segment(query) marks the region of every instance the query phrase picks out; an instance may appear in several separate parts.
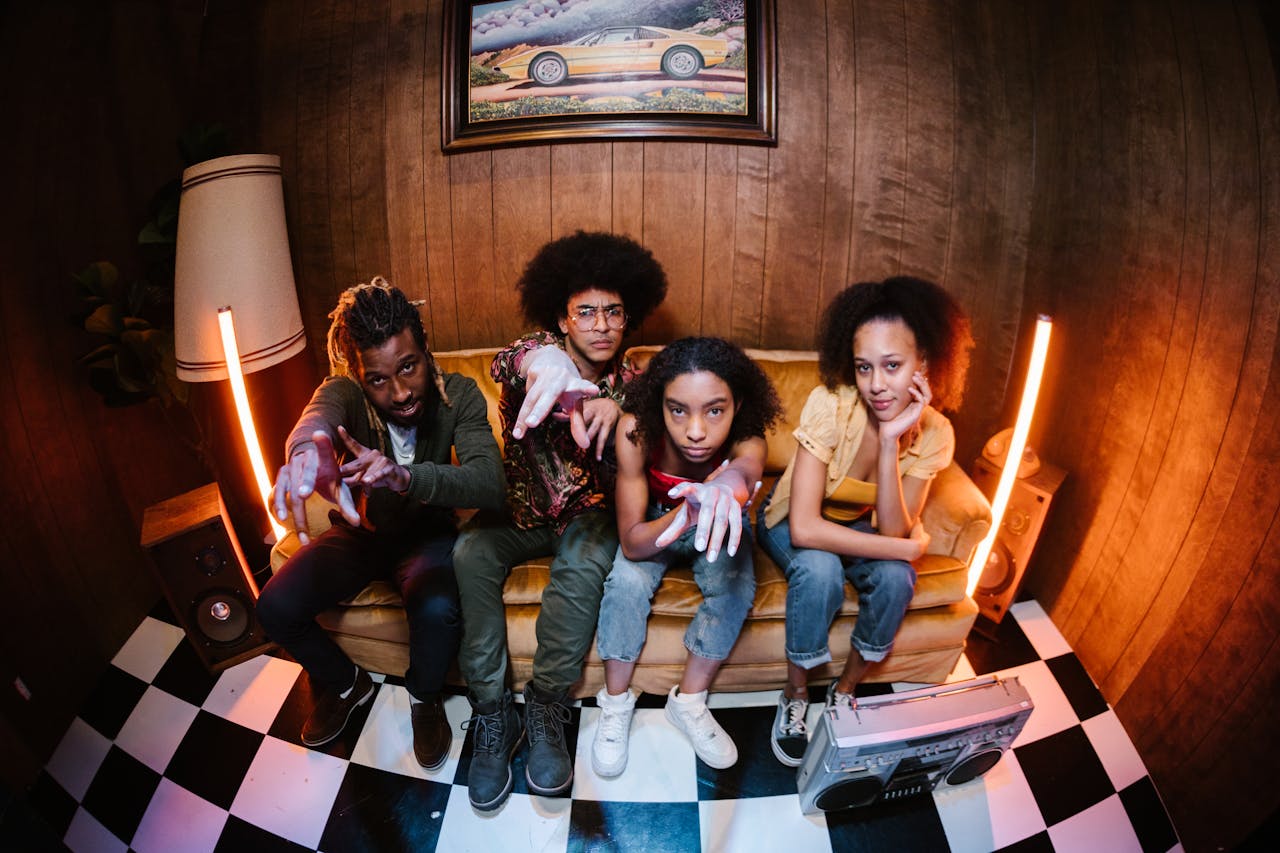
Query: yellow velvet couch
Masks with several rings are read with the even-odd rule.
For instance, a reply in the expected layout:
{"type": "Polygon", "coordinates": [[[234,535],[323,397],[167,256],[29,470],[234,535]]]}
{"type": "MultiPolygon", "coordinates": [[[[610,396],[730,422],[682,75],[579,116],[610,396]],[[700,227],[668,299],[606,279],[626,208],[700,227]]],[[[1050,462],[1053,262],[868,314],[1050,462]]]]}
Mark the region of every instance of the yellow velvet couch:
{"type": "MultiPolygon", "coordinates": [[[[991,515],[987,500],[960,467],[953,463],[933,483],[922,520],[931,537],[930,551],[915,564],[919,577],[914,597],[890,655],[869,669],[868,681],[942,682],[955,665],[978,611],[972,599],[966,595],[967,563],[974,548],[990,529],[991,515]]],[[[714,690],[742,691],[779,688],[785,681],[784,624],[787,583],[780,569],[757,547],[754,551],[757,587],[754,604],[736,645],[717,676],[714,690]]],[[[358,664],[373,671],[402,676],[408,665],[407,624],[397,595],[389,585],[376,581],[355,598],[322,614],[319,621],[358,664]]],[[[667,573],[654,599],[647,640],[633,677],[633,687],[661,695],[679,680],[685,656],[682,637],[701,599],[690,569],[680,567],[667,573]]],[[[816,353],[778,350],[747,350],[774,382],[785,409],[785,421],[769,436],[766,475],[770,481],[782,473],[796,446],[791,434],[810,389],[819,383],[816,353]]],[[[512,687],[518,690],[531,675],[536,640],[534,628],[548,574],[549,559],[538,559],[513,567],[504,590],[512,687]]],[[[434,353],[442,369],[472,377],[487,397],[490,421],[501,444],[497,405],[498,388],[488,376],[495,348],[434,353]]],[[[849,634],[857,617],[857,596],[846,586],[846,603],[829,631],[834,661],[813,670],[814,682],[834,676],[849,651],[849,634]]],[[[593,647],[573,696],[591,696],[603,683],[603,666],[593,647]]],[[[272,568],[277,568],[299,545],[291,532],[272,549],[272,568]]],[[[308,505],[313,533],[327,526],[327,505],[315,499],[308,505]]],[[[658,347],[633,347],[631,356],[644,365],[658,347]]]]}

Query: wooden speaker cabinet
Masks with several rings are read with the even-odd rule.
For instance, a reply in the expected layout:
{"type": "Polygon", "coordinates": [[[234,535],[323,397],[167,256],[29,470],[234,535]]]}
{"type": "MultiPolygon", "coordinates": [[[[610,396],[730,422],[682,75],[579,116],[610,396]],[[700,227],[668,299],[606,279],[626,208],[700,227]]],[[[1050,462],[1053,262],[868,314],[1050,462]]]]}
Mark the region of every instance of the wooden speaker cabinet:
{"type": "Polygon", "coordinates": [[[213,673],[253,657],[272,647],[258,623],[255,612],[258,589],[231,524],[217,484],[211,484],[149,507],[144,513],[141,544],[149,551],[158,580],[173,611],[205,666],[213,673]]]}
{"type": "MultiPolygon", "coordinates": [[[[1015,480],[1006,511],[991,552],[974,594],[982,616],[994,623],[999,623],[1018,593],[1053,496],[1065,478],[1066,472],[1054,466],[1043,463],[1038,471],[1027,478],[1015,480]]],[[[973,480],[989,499],[994,496],[1001,471],[985,458],[980,457],[974,462],[973,480]]]]}

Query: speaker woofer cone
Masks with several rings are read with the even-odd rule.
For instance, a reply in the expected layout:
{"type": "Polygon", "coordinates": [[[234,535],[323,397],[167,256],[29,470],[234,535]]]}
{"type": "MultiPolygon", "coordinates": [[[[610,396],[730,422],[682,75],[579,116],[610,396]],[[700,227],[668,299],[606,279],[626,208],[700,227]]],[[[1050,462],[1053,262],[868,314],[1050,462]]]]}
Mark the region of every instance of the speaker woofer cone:
{"type": "Polygon", "coordinates": [[[209,591],[194,604],[193,611],[193,620],[202,635],[210,642],[218,644],[233,644],[243,639],[248,632],[251,623],[249,607],[233,590],[214,589],[209,591]]]}
{"type": "Polygon", "coordinates": [[[1009,589],[1018,577],[1015,559],[1007,546],[997,539],[993,546],[988,560],[975,591],[990,596],[997,596],[1009,589]]]}

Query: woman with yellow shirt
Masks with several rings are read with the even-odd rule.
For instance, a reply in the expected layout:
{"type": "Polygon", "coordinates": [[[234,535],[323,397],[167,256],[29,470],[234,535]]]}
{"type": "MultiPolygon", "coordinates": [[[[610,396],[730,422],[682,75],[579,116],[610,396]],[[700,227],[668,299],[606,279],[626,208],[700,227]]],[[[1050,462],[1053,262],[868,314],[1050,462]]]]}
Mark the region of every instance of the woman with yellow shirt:
{"type": "Polygon", "coordinates": [[[808,670],[832,660],[827,641],[829,628],[843,601],[846,578],[858,593],[859,611],[843,671],[827,692],[828,705],[849,705],[854,688],[870,665],[887,656],[914,592],[916,574],[910,563],[924,554],[929,538],[918,523],[933,477],[953,459],[954,437],[950,421],[933,406],[955,408],[961,396],[972,342],[968,321],[954,299],[938,285],[908,276],[850,285],[832,301],[819,332],[819,368],[824,384],[811,391],[795,431],[798,451],[760,511],[757,528],[761,546],[785,572],[788,581],[786,639],[788,682],[780,697],[772,737],[774,754],[784,765],[799,766],[807,743],[806,723],[808,670]]]}

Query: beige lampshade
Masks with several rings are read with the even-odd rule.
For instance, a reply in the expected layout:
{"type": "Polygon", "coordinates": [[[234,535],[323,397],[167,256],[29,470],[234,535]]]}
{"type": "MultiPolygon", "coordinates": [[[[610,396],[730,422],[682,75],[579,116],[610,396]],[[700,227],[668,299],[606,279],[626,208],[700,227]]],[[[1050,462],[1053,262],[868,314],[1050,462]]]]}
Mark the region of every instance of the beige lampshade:
{"type": "Polygon", "coordinates": [[[218,309],[231,306],[243,368],[247,373],[273,366],[300,352],[306,344],[292,270],[284,208],[280,160],[277,155],[240,155],[212,159],[184,170],[179,216],[175,270],[175,343],[178,377],[185,381],[214,381],[228,378],[218,325],[218,309]]]}

